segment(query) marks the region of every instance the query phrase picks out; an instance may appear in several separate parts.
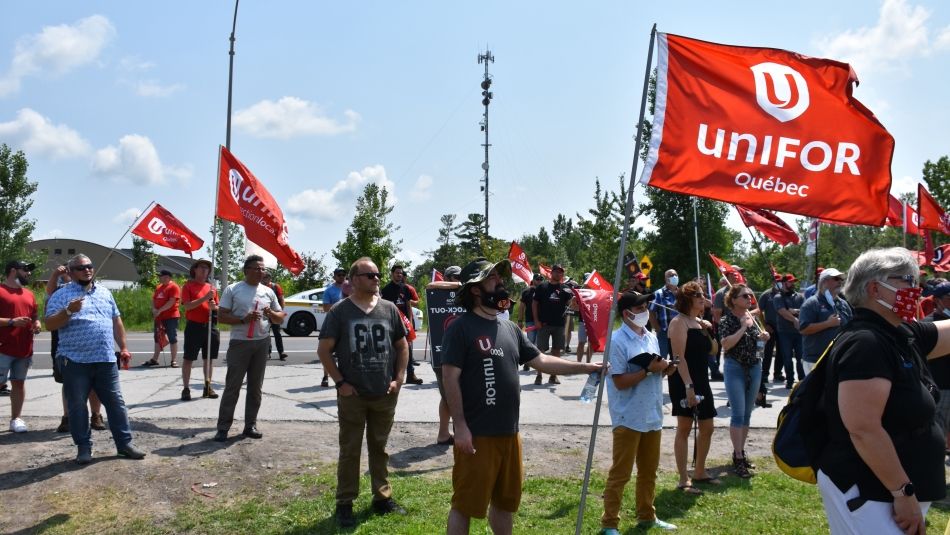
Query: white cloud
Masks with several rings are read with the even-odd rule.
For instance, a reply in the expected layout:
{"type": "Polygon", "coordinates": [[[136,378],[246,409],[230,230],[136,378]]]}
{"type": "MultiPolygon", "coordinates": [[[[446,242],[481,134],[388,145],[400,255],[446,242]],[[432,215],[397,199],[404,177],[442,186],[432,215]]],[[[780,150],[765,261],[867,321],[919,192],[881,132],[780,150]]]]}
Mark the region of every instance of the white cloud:
{"type": "Polygon", "coordinates": [[[119,141],[118,146],[111,145],[97,151],[93,157],[92,164],[92,170],[95,175],[110,178],[117,181],[124,181],[145,185],[164,184],[169,176],[183,181],[190,177],[192,173],[190,166],[175,167],[163,165],[155,147],[148,137],[135,134],[131,134],[122,137],[119,141]]]}
{"type": "Polygon", "coordinates": [[[120,212],[114,217],[112,221],[118,224],[129,225],[138,218],[141,214],[141,210],[137,208],[132,207],[120,212]]]}
{"type": "Polygon", "coordinates": [[[143,81],[139,81],[136,86],[136,92],[139,96],[148,97],[167,97],[185,88],[185,85],[176,83],[168,85],[162,85],[158,82],[153,80],[147,80],[143,81]]]}
{"type": "Polygon", "coordinates": [[[116,34],[115,28],[105,16],[94,15],[80,20],[71,25],[67,24],[44,27],[39,33],[21,38],[17,42],[9,71],[0,80],[0,97],[18,91],[23,78],[31,75],[44,74],[61,75],[95,60],[103,49],[116,34]]]}
{"type": "Polygon", "coordinates": [[[233,123],[235,127],[256,137],[267,138],[288,139],[293,137],[309,135],[334,135],[354,131],[361,115],[351,110],[344,111],[344,121],[331,118],[316,104],[296,97],[284,96],[276,102],[264,100],[234,114],[233,123]]]}
{"type": "Polygon", "coordinates": [[[911,192],[916,194],[919,183],[923,183],[918,178],[907,175],[903,176],[893,178],[891,186],[891,192],[895,197],[899,197],[901,194],[911,192]]]}
{"type": "Polygon", "coordinates": [[[819,48],[825,56],[850,63],[860,77],[866,73],[888,71],[903,65],[910,58],[929,54],[932,49],[926,24],[930,12],[922,6],[911,6],[904,0],[884,0],[880,9],[878,23],[874,26],[848,30],[836,36],[821,39],[818,44],[819,48]]]}
{"type": "Polygon", "coordinates": [[[27,157],[40,156],[55,159],[78,157],[88,154],[91,148],[88,142],[81,137],[79,133],[63,124],[56,125],[49,119],[29,108],[23,108],[17,112],[16,118],[11,122],[0,123],[0,140],[27,153],[27,157]]]}
{"type": "Polygon", "coordinates": [[[934,45],[935,50],[950,50],[950,26],[949,26],[942,29],[935,40],[934,45]]]}
{"type": "Polygon", "coordinates": [[[307,227],[303,220],[293,217],[285,216],[285,222],[287,226],[289,232],[301,232],[305,231],[307,227]]]}
{"type": "Polygon", "coordinates": [[[409,196],[415,201],[420,202],[429,200],[431,197],[431,188],[433,184],[433,180],[431,176],[427,175],[420,175],[417,180],[409,196]]]}
{"type": "Polygon", "coordinates": [[[343,216],[351,210],[355,200],[362,192],[365,186],[370,183],[375,183],[386,189],[388,193],[387,203],[390,207],[395,205],[397,200],[394,194],[395,185],[386,175],[385,168],[381,165],[367,166],[361,171],[350,172],[345,180],[339,181],[329,189],[308,189],[292,195],[288,201],[288,213],[305,218],[315,218],[325,220],[336,220],[343,216]]]}

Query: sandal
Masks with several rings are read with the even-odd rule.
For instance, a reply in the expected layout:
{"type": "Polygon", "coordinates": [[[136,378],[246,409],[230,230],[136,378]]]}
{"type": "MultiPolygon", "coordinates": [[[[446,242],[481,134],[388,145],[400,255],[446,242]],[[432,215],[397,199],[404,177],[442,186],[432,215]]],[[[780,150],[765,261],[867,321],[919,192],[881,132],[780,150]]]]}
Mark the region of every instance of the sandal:
{"type": "Polygon", "coordinates": [[[170,367],[173,368],[178,368],[178,363],[175,361],[173,361],[170,363],[170,367]]]}
{"type": "Polygon", "coordinates": [[[695,487],[691,484],[678,484],[677,489],[681,490],[684,494],[693,495],[701,495],[704,493],[702,490],[695,487]]]}
{"type": "Polygon", "coordinates": [[[147,367],[155,366],[159,365],[159,364],[158,360],[150,359],[142,364],[142,366],[147,367]]]}

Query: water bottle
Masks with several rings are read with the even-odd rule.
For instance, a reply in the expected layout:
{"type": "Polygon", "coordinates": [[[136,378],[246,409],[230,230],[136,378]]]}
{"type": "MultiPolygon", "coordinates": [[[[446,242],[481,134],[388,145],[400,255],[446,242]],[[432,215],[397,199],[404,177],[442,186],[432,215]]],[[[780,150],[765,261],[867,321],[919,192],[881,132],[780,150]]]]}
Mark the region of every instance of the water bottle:
{"type": "Polygon", "coordinates": [[[756,347],[757,355],[761,358],[764,354],[766,342],[764,340],[758,339],[756,342],[756,347]]]}
{"type": "Polygon", "coordinates": [[[584,403],[589,403],[596,398],[597,390],[600,380],[600,372],[591,372],[583,388],[579,400],[584,403]]]}
{"type": "MultiPolygon", "coordinates": [[[[683,398],[680,402],[680,404],[683,409],[687,409],[689,408],[687,402],[688,402],[687,398],[683,398]]],[[[695,397],[697,401],[697,405],[703,401],[704,397],[705,396],[699,395],[695,395],[695,397]]]]}

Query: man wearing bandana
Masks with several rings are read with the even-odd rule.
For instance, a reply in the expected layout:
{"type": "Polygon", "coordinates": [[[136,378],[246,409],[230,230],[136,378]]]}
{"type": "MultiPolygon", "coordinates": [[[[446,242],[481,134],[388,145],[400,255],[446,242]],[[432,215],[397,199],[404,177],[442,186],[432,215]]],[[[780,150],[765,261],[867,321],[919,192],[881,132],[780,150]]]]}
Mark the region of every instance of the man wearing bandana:
{"type": "Polygon", "coordinates": [[[600,371],[602,363],[569,362],[540,352],[513,322],[497,318],[510,299],[502,281],[511,277],[511,268],[508,260],[493,264],[481,257],[468,264],[461,272],[462,285],[455,300],[468,311],[448,326],[443,342],[443,376],[446,398],[455,426],[454,447],[453,492],[447,530],[450,535],[469,532],[470,517],[483,518],[487,515],[493,533],[511,533],[514,514],[520,505],[523,476],[521,441],[518,431],[520,396],[519,367],[526,363],[541,372],[553,374],[574,374],[600,371]]]}

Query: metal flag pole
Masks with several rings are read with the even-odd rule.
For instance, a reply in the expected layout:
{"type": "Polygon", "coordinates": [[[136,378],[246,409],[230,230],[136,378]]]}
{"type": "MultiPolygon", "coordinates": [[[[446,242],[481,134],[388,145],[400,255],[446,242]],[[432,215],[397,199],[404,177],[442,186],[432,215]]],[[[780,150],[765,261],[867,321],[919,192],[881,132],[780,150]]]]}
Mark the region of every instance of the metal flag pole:
{"type": "Polygon", "coordinates": [[[701,277],[700,270],[700,254],[699,250],[698,229],[697,206],[698,202],[696,196],[692,197],[693,217],[695,247],[697,278],[701,277]]]}
{"type": "MultiPolygon", "coordinates": [[[[656,23],[651,30],[649,47],[640,108],[632,167],[624,212],[624,222],[619,252],[616,265],[612,303],[617,303],[629,229],[634,196],[633,195],[636,179],[641,145],[642,127],[645,113],[656,33],[656,23]]],[[[601,379],[598,386],[598,391],[591,431],[591,437],[581,493],[575,530],[575,535],[581,534],[587,494],[597,434],[599,418],[603,396],[607,367],[601,370],[601,379]]],[[[614,324],[616,312],[616,307],[611,305],[608,318],[608,331],[602,359],[609,361],[611,338],[609,330],[614,324]]]]}
{"type": "Polygon", "coordinates": [[[100,276],[103,272],[103,269],[109,259],[118,247],[121,242],[141,218],[143,215],[147,214],[149,210],[155,203],[155,201],[151,201],[146,207],[132,222],[113,247],[102,261],[96,270],[96,277],[100,276]]]}

